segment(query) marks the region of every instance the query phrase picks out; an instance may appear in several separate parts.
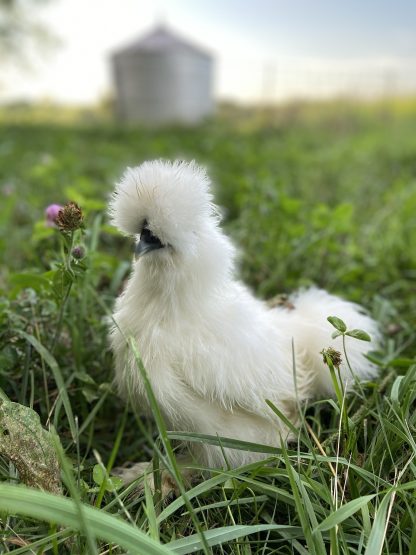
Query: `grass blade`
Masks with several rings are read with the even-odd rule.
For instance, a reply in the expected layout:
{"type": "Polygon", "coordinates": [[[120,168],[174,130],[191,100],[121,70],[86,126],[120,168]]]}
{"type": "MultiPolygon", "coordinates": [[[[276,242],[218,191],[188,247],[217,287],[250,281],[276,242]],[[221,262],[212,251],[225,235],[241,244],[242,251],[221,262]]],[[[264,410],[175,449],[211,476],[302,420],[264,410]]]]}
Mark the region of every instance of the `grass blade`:
{"type": "Polygon", "coordinates": [[[50,368],[58,388],[59,394],[61,396],[62,400],[68,420],[72,437],[74,441],[77,436],[77,431],[70,401],[68,396],[63,377],[58,364],[53,356],[48,349],[47,349],[32,335],[18,329],[13,331],[28,341],[43,359],[50,368]]]}
{"type": "MultiPolygon", "coordinates": [[[[20,515],[56,523],[66,526],[78,531],[83,530],[76,504],[69,499],[44,492],[30,489],[24,486],[17,486],[6,484],[0,484],[0,510],[11,514],[20,515]]],[[[131,525],[114,516],[92,507],[82,504],[82,508],[85,520],[96,537],[112,544],[117,544],[134,554],[145,555],[168,555],[172,552],[166,547],[158,543],[131,525]]]]}
{"type": "Polygon", "coordinates": [[[332,513],[318,525],[316,529],[314,529],[313,533],[320,531],[326,531],[338,525],[348,518],[354,514],[364,506],[368,504],[368,502],[374,498],[376,494],[367,495],[351,501],[347,503],[332,513]]]}
{"type": "Polygon", "coordinates": [[[295,427],[291,421],[277,408],[273,402],[267,399],[265,401],[266,403],[269,407],[279,418],[292,433],[296,438],[299,434],[299,429],[295,427]]]}
{"type": "Polygon", "coordinates": [[[170,466],[169,470],[176,482],[181,495],[190,514],[196,529],[202,541],[202,548],[205,553],[208,553],[208,546],[205,540],[203,531],[198,519],[194,513],[193,508],[189,501],[180,471],[172,448],[163,417],[161,412],[139,352],[133,337],[129,337],[129,345],[135,357],[138,368],[144,383],[145,388],[148,400],[151,407],[152,413],[159,431],[160,439],[165,450],[167,460],[170,466]]]}
{"type": "Polygon", "coordinates": [[[390,491],[384,496],[376,513],[373,524],[368,541],[365,553],[364,555],[381,555],[383,546],[385,540],[387,525],[387,513],[392,491],[390,491]]]}
{"type": "MultiPolygon", "coordinates": [[[[288,530],[292,529],[294,527],[282,525],[236,525],[234,526],[222,527],[204,532],[206,541],[210,547],[223,544],[226,542],[248,535],[264,531],[277,530],[281,529],[288,530]]],[[[199,534],[196,534],[191,536],[177,540],[175,540],[167,544],[171,551],[179,555],[185,555],[196,552],[202,548],[202,543],[199,534]]]]}

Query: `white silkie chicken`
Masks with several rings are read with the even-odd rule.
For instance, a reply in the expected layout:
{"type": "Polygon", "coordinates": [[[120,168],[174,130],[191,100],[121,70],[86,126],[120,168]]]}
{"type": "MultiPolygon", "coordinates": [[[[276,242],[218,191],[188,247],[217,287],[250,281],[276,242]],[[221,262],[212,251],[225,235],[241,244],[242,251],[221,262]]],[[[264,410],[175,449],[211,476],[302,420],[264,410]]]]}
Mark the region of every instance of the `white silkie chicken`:
{"type": "MultiPolygon", "coordinates": [[[[219,214],[210,191],[210,181],[204,170],[193,162],[156,160],[126,171],[111,200],[110,211],[113,223],[119,230],[136,238],[136,257],[127,287],[116,302],[111,340],[115,356],[116,378],[120,391],[142,406],[146,397],[144,386],[133,355],[124,338],[131,336],[135,340],[155,395],[170,429],[229,437],[274,446],[280,444],[280,437],[287,438],[288,431],[264,402],[269,398],[296,426],[298,402],[333,393],[328,367],[324,365],[321,350],[329,346],[342,351],[341,338],[331,339],[332,328],[326,318],[331,315],[342,318],[350,328],[364,328],[376,342],[378,335],[377,325],[359,306],[315,288],[298,292],[289,300],[292,306],[271,308],[252,294],[235,276],[236,249],[219,226],[219,214]],[[294,382],[292,340],[294,345],[296,369],[296,387],[294,382]]],[[[364,356],[370,344],[347,337],[347,354],[352,367],[360,379],[371,379],[377,371],[364,356]]],[[[198,461],[211,467],[220,467],[225,464],[223,451],[217,446],[202,445],[194,453],[198,461]]],[[[225,453],[229,465],[236,466],[261,458],[261,454],[226,448],[225,453]]],[[[355,381],[344,364],[341,370],[342,378],[351,385],[355,381]]]]}

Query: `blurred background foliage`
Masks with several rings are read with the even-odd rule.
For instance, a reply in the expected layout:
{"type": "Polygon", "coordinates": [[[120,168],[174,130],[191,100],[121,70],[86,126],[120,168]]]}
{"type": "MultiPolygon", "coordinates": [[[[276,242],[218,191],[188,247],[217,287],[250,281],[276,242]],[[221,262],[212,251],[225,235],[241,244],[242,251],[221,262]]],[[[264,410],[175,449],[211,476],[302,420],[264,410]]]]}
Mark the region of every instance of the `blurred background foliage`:
{"type": "MultiPolygon", "coordinates": [[[[259,110],[237,112],[234,116],[220,117],[195,129],[173,127],[160,130],[144,130],[106,125],[37,125],[28,123],[27,115],[12,123],[5,121],[0,129],[0,181],[2,194],[0,244],[3,283],[10,272],[20,271],[29,264],[37,267],[40,253],[44,266],[48,264],[47,250],[53,245],[52,230],[43,228],[44,207],[53,202],[77,201],[91,217],[104,211],[111,187],[127,165],[135,165],[146,159],[184,157],[206,164],[213,180],[218,202],[223,209],[226,227],[242,248],[241,265],[243,277],[264,297],[312,282],[358,300],[364,295],[370,297],[395,283],[401,288],[413,280],[415,227],[413,217],[416,204],[416,102],[366,105],[340,103],[290,106],[270,112],[259,110]]],[[[105,227],[99,242],[101,254],[111,256],[114,252],[111,241],[119,243],[105,227]]],[[[126,260],[130,242],[124,240],[126,260]]],[[[115,249],[120,259],[119,244],[115,249]]]]}

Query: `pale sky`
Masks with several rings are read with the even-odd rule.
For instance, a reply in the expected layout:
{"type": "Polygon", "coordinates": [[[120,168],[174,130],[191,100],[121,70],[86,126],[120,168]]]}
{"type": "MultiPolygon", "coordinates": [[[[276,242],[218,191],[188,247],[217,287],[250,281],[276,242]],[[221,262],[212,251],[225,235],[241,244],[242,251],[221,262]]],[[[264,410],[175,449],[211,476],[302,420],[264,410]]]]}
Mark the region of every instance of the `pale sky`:
{"type": "Polygon", "coordinates": [[[344,88],[379,92],[385,87],[416,91],[416,1],[408,0],[155,0],[53,0],[37,11],[37,15],[61,41],[61,45],[47,54],[32,53],[33,67],[31,71],[8,67],[1,68],[0,101],[15,99],[50,99],[75,103],[92,103],[111,90],[111,76],[108,60],[109,53],[134,39],[158,22],[163,21],[179,33],[213,52],[216,58],[215,92],[217,97],[248,101],[279,98],[294,94],[323,93],[344,88]]]}

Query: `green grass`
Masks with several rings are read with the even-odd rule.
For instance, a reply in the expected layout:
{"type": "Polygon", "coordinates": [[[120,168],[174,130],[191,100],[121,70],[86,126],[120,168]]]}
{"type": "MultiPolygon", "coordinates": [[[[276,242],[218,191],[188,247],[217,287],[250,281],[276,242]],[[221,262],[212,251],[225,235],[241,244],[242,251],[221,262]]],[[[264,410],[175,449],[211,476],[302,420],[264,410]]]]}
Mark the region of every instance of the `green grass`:
{"type": "MultiPolygon", "coordinates": [[[[342,104],[290,107],[275,113],[233,114],[195,129],[174,128],[155,131],[117,128],[108,124],[95,127],[3,122],[0,127],[0,387],[5,397],[36,409],[44,425],[53,425],[63,446],[56,445],[63,469],[64,496],[51,499],[50,494],[26,489],[19,481],[14,464],[0,455],[0,552],[29,553],[209,553],[246,555],[347,553],[364,555],[416,553],[416,462],[416,341],[416,248],[416,103],[410,101],[382,106],[350,106],[342,104]],[[109,227],[104,214],[108,195],[124,168],[154,157],[194,157],[209,168],[225,218],[225,226],[241,248],[241,275],[261,297],[267,297],[313,283],[366,305],[381,323],[385,336],[383,351],[371,355],[380,368],[380,380],[344,399],[317,401],[304,408],[296,443],[278,449],[221,438],[167,431],[153,402],[155,420],[141,416],[117,397],[112,386],[113,364],[107,341],[108,315],[128,273],[132,245],[109,227]],[[202,441],[264,453],[266,460],[240,469],[206,472],[204,480],[167,505],[147,490],[138,496],[107,479],[112,467],[128,460],[151,460],[157,468],[161,460],[176,475],[175,448],[182,441],[202,441]],[[85,214],[85,230],[75,232],[72,241],[85,248],[85,258],[78,262],[68,255],[70,239],[44,225],[44,210],[48,203],[78,201],[85,214]]],[[[275,409],[265,401],[265,411],[275,409]]]]}

